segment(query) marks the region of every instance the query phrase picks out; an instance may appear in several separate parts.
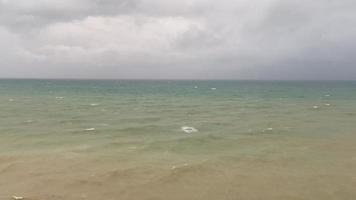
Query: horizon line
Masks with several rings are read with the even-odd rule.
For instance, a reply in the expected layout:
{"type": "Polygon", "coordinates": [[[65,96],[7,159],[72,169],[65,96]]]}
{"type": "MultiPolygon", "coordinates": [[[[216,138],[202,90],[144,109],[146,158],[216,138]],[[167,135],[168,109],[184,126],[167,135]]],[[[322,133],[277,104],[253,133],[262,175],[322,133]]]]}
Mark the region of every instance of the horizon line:
{"type": "Polygon", "coordinates": [[[202,78],[203,79],[183,78],[131,78],[61,78],[63,77],[57,78],[52,78],[46,77],[42,78],[24,77],[0,77],[0,80],[66,80],[71,81],[69,80],[78,81],[87,81],[91,80],[102,81],[317,81],[356,81],[356,79],[212,79],[206,78],[208,79],[202,78]]]}

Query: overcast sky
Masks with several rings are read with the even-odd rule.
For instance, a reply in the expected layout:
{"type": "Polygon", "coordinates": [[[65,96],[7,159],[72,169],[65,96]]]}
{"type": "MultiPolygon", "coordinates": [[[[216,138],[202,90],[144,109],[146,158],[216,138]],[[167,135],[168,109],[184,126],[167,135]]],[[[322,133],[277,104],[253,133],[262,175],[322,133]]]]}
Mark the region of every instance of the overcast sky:
{"type": "Polygon", "coordinates": [[[356,0],[350,0],[138,0],[0,0],[0,77],[27,78],[68,78],[153,79],[157,78],[168,79],[356,79],[356,0]]]}

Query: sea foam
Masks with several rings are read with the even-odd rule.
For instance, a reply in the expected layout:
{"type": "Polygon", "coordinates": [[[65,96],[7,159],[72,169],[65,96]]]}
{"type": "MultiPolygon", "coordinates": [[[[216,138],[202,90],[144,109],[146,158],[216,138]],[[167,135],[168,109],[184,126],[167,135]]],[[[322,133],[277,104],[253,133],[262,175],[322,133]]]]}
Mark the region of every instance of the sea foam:
{"type": "Polygon", "coordinates": [[[181,127],[181,129],[183,132],[190,133],[197,132],[199,131],[195,128],[193,127],[189,127],[183,126],[185,127],[181,127]]]}

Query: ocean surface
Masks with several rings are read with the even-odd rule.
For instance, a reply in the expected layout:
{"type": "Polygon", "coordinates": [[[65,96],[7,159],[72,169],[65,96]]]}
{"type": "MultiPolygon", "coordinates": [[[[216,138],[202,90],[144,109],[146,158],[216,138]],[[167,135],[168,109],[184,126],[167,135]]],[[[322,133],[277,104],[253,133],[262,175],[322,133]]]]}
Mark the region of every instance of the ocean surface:
{"type": "Polygon", "coordinates": [[[188,81],[86,80],[0,80],[0,200],[11,199],[13,195],[35,200],[76,200],[80,199],[131,200],[218,200],[301,200],[356,200],[356,82],[348,81],[188,81]]]}

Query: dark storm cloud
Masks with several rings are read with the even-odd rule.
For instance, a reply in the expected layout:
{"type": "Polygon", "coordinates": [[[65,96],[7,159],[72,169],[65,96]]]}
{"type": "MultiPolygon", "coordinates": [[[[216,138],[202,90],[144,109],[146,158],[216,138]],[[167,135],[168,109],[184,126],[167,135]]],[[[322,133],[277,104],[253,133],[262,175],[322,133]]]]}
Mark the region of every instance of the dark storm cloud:
{"type": "Polygon", "coordinates": [[[254,1],[244,0],[231,1],[227,0],[214,1],[209,0],[62,0],[0,0],[0,67],[2,71],[1,77],[35,77],[104,78],[201,78],[258,79],[356,79],[355,55],[356,49],[356,2],[349,0],[318,0],[314,1],[298,0],[258,0],[254,1]]]}
{"type": "Polygon", "coordinates": [[[64,21],[79,20],[89,16],[94,16],[96,15],[105,16],[129,13],[134,10],[138,0],[64,0],[22,0],[16,0],[6,1],[0,1],[0,22],[4,25],[12,29],[17,29],[24,30],[41,27],[51,23],[64,22],[64,21]]]}

